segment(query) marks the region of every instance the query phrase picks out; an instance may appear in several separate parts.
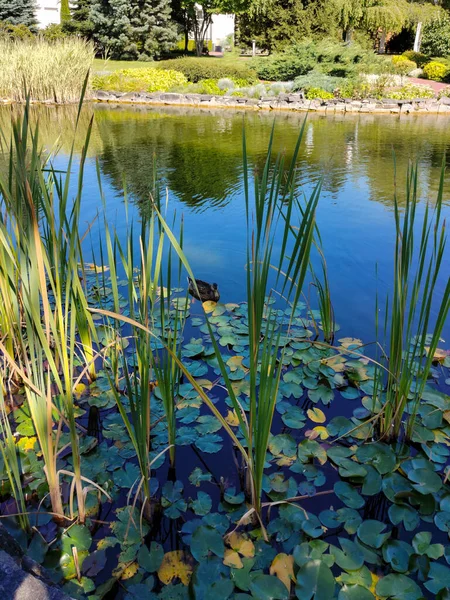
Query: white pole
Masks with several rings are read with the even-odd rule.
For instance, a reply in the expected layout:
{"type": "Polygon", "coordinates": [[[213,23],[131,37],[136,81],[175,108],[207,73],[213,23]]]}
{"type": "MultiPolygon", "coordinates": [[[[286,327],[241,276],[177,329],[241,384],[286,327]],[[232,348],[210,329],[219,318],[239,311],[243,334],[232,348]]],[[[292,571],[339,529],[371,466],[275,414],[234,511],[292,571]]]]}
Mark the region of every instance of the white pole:
{"type": "Polygon", "coordinates": [[[252,56],[255,57],[256,55],[256,42],[254,39],[252,42],[252,56]]]}
{"type": "Polygon", "coordinates": [[[418,22],[417,26],[415,40],[413,49],[415,53],[420,51],[421,36],[422,28],[422,22],[418,22]]]}

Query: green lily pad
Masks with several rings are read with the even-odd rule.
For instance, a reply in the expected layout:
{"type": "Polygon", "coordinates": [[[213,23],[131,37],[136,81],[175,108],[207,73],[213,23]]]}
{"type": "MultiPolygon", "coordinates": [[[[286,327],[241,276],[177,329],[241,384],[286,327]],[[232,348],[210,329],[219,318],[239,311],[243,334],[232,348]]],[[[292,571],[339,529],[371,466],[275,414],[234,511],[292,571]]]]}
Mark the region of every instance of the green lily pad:
{"type": "Polygon", "coordinates": [[[389,574],[379,580],[375,588],[377,595],[394,600],[419,600],[423,597],[420,588],[412,579],[400,574],[389,574]]]}
{"type": "Polygon", "coordinates": [[[296,596],[299,600],[329,600],[334,597],[335,584],[335,579],[331,570],[322,560],[312,560],[301,567],[297,573],[296,596]]]}
{"type": "Polygon", "coordinates": [[[366,520],[362,522],[358,528],[358,536],[361,541],[368,546],[376,549],[380,548],[386,540],[390,537],[391,533],[387,532],[383,533],[386,528],[386,524],[376,520],[366,520]]]}
{"type": "Polygon", "coordinates": [[[197,499],[192,501],[191,502],[191,507],[195,514],[200,516],[204,516],[209,513],[212,507],[212,500],[210,496],[206,493],[200,490],[197,495],[197,499]]]}
{"type": "Polygon", "coordinates": [[[363,566],[364,562],[364,558],[363,554],[355,543],[346,538],[338,538],[342,550],[334,546],[331,547],[330,551],[334,556],[335,561],[338,566],[347,571],[352,571],[357,570],[363,566]]]}
{"type": "Polygon", "coordinates": [[[408,570],[410,556],[412,555],[412,549],[410,545],[405,542],[397,540],[389,540],[383,545],[382,549],[383,557],[386,563],[390,564],[393,570],[400,573],[406,573],[408,570]]]}
{"type": "Polygon", "coordinates": [[[430,566],[429,575],[429,580],[424,583],[425,588],[434,594],[438,594],[442,590],[450,587],[450,568],[446,566],[436,562],[432,562],[430,566]]]}
{"type": "Polygon", "coordinates": [[[337,481],[334,486],[334,491],[336,495],[344,504],[350,508],[356,509],[364,507],[365,502],[361,495],[357,491],[357,490],[348,483],[341,481],[337,481]]]}
{"type": "Polygon", "coordinates": [[[221,534],[215,529],[211,527],[201,525],[194,532],[192,536],[190,548],[192,554],[196,560],[200,562],[211,553],[222,558],[224,555],[224,542],[221,534]]]}
{"type": "Polygon", "coordinates": [[[76,547],[78,551],[88,551],[91,545],[92,539],[89,529],[85,526],[81,525],[74,525],[62,534],[61,539],[61,545],[63,553],[66,553],[72,556],[72,547],[76,547]]]}
{"type": "Polygon", "coordinates": [[[374,600],[374,596],[371,591],[364,587],[360,585],[356,584],[357,585],[344,585],[341,589],[339,593],[338,600],[374,600]]]}
{"type": "Polygon", "coordinates": [[[205,452],[211,454],[216,453],[222,449],[223,443],[221,436],[214,434],[208,434],[196,439],[195,445],[200,451],[205,452]]]}
{"type": "Polygon", "coordinates": [[[157,572],[161,564],[164,556],[164,549],[160,545],[153,541],[151,544],[150,549],[143,545],[141,546],[137,555],[137,558],[139,566],[149,573],[157,572]]]}
{"type": "Polygon", "coordinates": [[[412,470],[408,474],[409,480],[413,482],[412,486],[415,490],[424,495],[437,492],[442,486],[442,481],[438,474],[427,468],[420,468],[412,470]]]}
{"type": "Polygon", "coordinates": [[[272,575],[259,574],[255,574],[251,579],[249,588],[253,598],[260,600],[289,600],[289,594],[285,585],[276,577],[272,575]]]}

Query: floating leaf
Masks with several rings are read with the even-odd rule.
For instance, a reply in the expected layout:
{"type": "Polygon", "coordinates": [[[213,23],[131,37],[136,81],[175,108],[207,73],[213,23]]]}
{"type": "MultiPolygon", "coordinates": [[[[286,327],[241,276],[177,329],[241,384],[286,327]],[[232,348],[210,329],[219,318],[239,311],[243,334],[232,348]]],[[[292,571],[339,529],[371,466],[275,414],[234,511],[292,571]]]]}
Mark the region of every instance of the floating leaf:
{"type": "Polygon", "coordinates": [[[274,559],[270,567],[270,575],[276,575],[280,580],[286,587],[289,593],[291,589],[291,582],[296,581],[293,568],[294,564],[294,558],[292,555],[288,555],[284,553],[279,553],[274,559]]]}
{"type": "Polygon", "coordinates": [[[158,571],[158,576],[161,582],[167,585],[177,578],[186,586],[188,585],[191,577],[193,568],[191,556],[185,552],[180,550],[176,550],[165,553],[158,571]]]}
{"type": "Polygon", "coordinates": [[[364,562],[364,558],[363,554],[356,544],[347,538],[338,538],[342,550],[334,546],[331,546],[330,553],[334,555],[335,562],[343,569],[347,571],[352,571],[357,570],[363,566],[364,562]]]}
{"type": "Polygon", "coordinates": [[[237,552],[242,556],[248,558],[253,558],[255,554],[255,547],[252,541],[242,534],[236,533],[238,532],[234,532],[227,538],[227,542],[230,548],[237,552]]]}
{"type": "Polygon", "coordinates": [[[202,491],[199,491],[197,495],[197,499],[191,502],[191,507],[196,515],[204,516],[209,513],[212,507],[212,501],[210,495],[202,491]]]}
{"type": "Polygon", "coordinates": [[[436,562],[431,562],[430,569],[428,574],[429,580],[425,582],[425,586],[431,593],[438,594],[441,590],[450,588],[450,568],[446,566],[436,562]]]}
{"type": "Polygon", "coordinates": [[[329,567],[321,560],[313,560],[308,562],[300,568],[297,574],[296,596],[300,600],[329,600],[334,597],[335,583],[335,579],[329,567]]]}
{"type": "Polygon", "coordinates": [[[412,579],[400,574],[390,574],[378,580],[375,588],[377,595],[394,600],[419,600],[423,597],[420,588],[412,579]]]}
{"type": "Polygon", "coordinates": [[[356,490],[349,483],[341,481],[337,481],[334,486],[334,491],[337,496],[344,504],[350,508],[358,509],[363,507],[365,503],[364,500],[356,490]]]}
{"type": "Polygon", "coordinates": [[[356,584],[357,585],[344,585],[341,589],[337,600],[375,600],[375,598],[371,591],[364,587],[360,585],[356,584]]]}
{"type": "Polygon", "coordinates": [[[256,574],[251,578],[250,585],[250,589],[253,598],[260,600],[288,600],[289,595],[283,583],[275,576],[262,574],[256,574]]]}
{"type": "Polygon", "coordinates": [[[320,409],[313,407],[315,408],[309,409],[307,410],[307,414],[310,420],[316,423],[323,423],[326,421],[326,417],[324,413],[320,409]]]}
{"type": "Polygon", "coordinates": [[[390,537],[390,532],[384,533],[383,532],[386,528],[386,524],[376,520],[370,520],[370,519],[362,522],[358,528],[358,537],[366,545],[377,549],[381,547],[386,540],[390,537]]]}
{"type": "Polygon", "coordinates": [[[241,558],[235,550],[227,548],[225,551],[223,563],[226,566],[238,569],[243,569],[243,563],[241,558]]]}
{"type": "Polygon", "coordinates": [[[217,302],[211,301],[206,301],[202,303],[202,305],[204,310],[207,314],[212,312],[216,309],[217,305],[217,302]]]}
{"type": "Polygon", "coordinates": [[[428,468],[417,468],[419,469],[414,469],[408,473],[408,479],[414,483],[412,487],[420,493],[424,495],[437,492],[442,486],[442,481],[438,474],[428,468]]]}
{"type": "Polygon", "coordinates": [[[189,477],[189,480],[191,484],[197,487],[199,487],[202,481],[211,481],[212,477],[211,473],[203,473],[201,469],[197,466],[192,472],[189,477]]]}

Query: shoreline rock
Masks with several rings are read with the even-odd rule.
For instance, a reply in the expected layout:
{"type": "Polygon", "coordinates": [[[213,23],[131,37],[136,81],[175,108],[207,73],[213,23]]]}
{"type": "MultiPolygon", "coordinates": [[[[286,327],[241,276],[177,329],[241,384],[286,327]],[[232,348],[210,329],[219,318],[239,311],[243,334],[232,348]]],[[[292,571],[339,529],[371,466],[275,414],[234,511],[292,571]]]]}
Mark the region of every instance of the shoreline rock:
{"type": "MultiPolygon", "coordinates": [[[[315,112],[327,114],[342,113],[399,114],[404,115],[433,114],[450,114],[450,97],[420,99],[416,98],[399,100],[389,99],[370,99],[358,100],[333,98],[329,100],[316,99],[312,100],[306,100],[301,93],[282,93],[276,97],[267,97],[259,99],[229,96],[218,96],[202,94],[185,94],[166,92],[121,92],[98,90],[92,92],[86,102],[111,104],[165,106],[183,106],[188,107],[242,109],[268,111],[315,112]]],[[[46,101],[32,102],[32,104],[54,105],[59,106],[63,105],[50,100],[46,101]]],[[[5,100],[0,100],[0,104],[13,104],[16,102],[5,100]]]]}

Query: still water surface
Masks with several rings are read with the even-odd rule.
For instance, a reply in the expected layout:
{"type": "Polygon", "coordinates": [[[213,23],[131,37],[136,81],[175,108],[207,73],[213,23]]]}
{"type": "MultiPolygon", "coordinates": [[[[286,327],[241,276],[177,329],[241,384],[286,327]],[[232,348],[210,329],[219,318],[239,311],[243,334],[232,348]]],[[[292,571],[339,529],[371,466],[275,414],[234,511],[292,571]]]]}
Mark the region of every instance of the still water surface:
{"type": "MultiPolygon", "coordinates": [[[[153,171],[155,162],[164,187],[168,188],[169,210],[184,215],[185,251],[198,278],[218,282],[222,301],[240,302],[245,298],[245,209],[243,188],[242,132],[245,124],[249,162],[252,170],[261,170],[273,125],[275,154],[283,152],[289,162],[304,119],[304,114],[277,114],[168,108],[99,106],[84,108],[76,146],[78,155],[90,117],[94,114],[94,123],[85,175],[83,221],[90,222],[102,207],[97,176],[99,167],[108,217],[120,231],[125,228],[123,191],[126,186],[130,202],[129,218],[137,220],[141,206],[146,203],[153,186],[153,171]]],[[[450,119],[442,116],[406,117],[367,115],[320,116],[308,115],[298,164],[297,189],[308,197],[319,178],[324,180],[317,216],[326,257],[335,312],[343,334],[361,337],[367,342],[374,338],[375,292],[383,299],[391,287],[394,235],[393,198],[396,179],[398,198],[403,199],[409,161],[418,162],[420,202],[417,215],[422,216],[426,200],[432,203],[436,198],[442,161],[450,154],[450,119]]],[[[56,166],[64,168],[70,148],[76,114],[75,107],[46,108],[37,106],[33,112],[40,122],[42,144],[48,149],[59,148],[56,166]]],[[[440,292],[450,271],[450,250],[446,250],[440,292]]],[[[450,185],[446,180],[444,213],[450,217],[450,185]]],[[[11,109],[0,109],[0,123],[7,127],[11,109]]]]}

